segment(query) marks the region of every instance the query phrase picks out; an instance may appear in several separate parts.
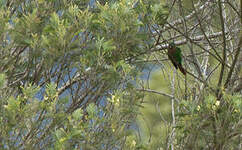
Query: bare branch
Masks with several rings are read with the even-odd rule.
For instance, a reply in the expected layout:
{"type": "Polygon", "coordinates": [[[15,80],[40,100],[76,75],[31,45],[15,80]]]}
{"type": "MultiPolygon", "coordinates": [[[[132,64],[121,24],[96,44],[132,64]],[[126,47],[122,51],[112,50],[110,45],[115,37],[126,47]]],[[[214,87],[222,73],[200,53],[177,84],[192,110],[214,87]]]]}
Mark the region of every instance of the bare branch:
{"type": "MultiPolygon", "coordinates": [[[[199,11],[207,7],[208,5],[209,7],[212,3],[212,0],[207,1],[204,5],[203,5],[198,8],[199,11]]],[[[173,26],[176,26],[183,23],[183,19],[180,19],[176,20],[171,23],[169,23],[173,26]]],[[[189,20],[190,19],[195,15],[196,11],[192,11],[189,15],[185,16],[185,20],[189,20]]],[[[160,29],[160,33],[161,33],[170,29],[172,29],[170,28],[172,27],[168,24],[167,23],[161,31],[160,29]]]]}
{"type": "Polygon", "coordinates": [[[224,86],[226,89],[228,87],[230,80],[232,76],[232,74],[234,70],[236,64],[240,53],[241,52],[242,40],[242,34],[240,37],[239,45],[238,43],[238,48],[236,52],[234,60],[232,64],[229,72],[225,83],[224,86]]]}
{"type": "MultiPolygon", "coordinates": [[[[226,43],[225,31],[225,29],[226,31],[225,26],[224,14],[225,16],[224,11],[223,9],[225,8],[222,8],[221,0],[218,1],[219,8],[219,12],[221,24],[222,29],[223,45],[223,62],[225,63],[222,63],[221,70],[218,83],[218,88],[220,88],[222,83],[223,77],[223,76],[225,69],[226,59],[227,61],[226,56],[227,55],[226,52],[227,47],[226,43]]],[[[217,96],[219,96],[219,91],[221,90],[218,90],[217,96]]]]}
{"type": "Polygon", "coordinates": [[[144,92],[154,93],[157,94],[171,98],[174,98],[178,103],[179,100],[172,95],[159,91],[148,89],[136,89],[136,90],[144,92]]]}

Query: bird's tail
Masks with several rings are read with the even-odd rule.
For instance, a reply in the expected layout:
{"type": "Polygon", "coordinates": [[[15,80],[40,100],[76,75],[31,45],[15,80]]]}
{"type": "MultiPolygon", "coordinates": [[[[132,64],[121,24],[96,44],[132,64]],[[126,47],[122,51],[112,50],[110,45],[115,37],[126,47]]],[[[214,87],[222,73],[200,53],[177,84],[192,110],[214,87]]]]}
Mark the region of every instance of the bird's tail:
{"type": "Polygon", "coordinates": [[[186,75],[186,70],[181,66],[183,65],[179,64],[178,67],[181,72],[185,75],[186,75]]]}

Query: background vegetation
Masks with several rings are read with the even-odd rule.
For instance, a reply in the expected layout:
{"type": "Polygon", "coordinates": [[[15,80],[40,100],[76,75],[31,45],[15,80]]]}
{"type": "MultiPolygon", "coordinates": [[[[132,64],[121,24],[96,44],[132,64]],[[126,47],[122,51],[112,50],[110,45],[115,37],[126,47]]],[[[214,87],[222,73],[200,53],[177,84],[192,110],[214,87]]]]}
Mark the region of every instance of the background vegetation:
{"type": "Polygon", "coordinates": [[[115,150],[150,149],[158,150],[211,149],[216,150],[241,149],[242,127],[242,98],[241,94],[242,90],[242,59],[241,46],[242,42],[241,21],[241,1],[237,0],[111,0],[12,0],[0,0],[0,130],[0,149],[42,149],[115,150]],[[173,42],[182,49],[183,57],[183,65],[187,72],[186,77],[175,69],[167,58],[166,50],[169,42],[173,42]]]}

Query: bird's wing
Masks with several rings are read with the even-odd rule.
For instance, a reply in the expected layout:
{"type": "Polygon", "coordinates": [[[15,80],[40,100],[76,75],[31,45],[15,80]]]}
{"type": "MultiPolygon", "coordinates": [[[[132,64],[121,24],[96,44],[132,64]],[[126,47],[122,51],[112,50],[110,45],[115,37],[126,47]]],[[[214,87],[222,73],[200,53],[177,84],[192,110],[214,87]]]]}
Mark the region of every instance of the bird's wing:
{"type": "Polygon", "coordinates": [[[182,56],[181,49],[178,47],[176,47],[176,51],[174,57],[174,58],[180,65],[182,62],[182,56]]]}
{"type": "Polygon", "coordinates": [[[174,59],[173,56],[168,55],[168,56],[172,63],[175,67],[177,70],[178,68],[178,66],[176,65],[178,65],[174,59]]]}

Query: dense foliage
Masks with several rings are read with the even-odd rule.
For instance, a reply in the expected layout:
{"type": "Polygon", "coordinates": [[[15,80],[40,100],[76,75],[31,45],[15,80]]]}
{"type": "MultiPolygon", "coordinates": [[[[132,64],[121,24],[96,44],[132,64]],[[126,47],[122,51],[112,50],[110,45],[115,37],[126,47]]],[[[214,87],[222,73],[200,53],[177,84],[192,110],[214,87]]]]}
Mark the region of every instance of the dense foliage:
{"type": "Polygon", "coordinates": [[[187,0],[183,1],[147,0],[47,0],[0,0],[0,145],[0,149],[81,149],[85,150],[150,149],[241,149],[241,114],[242,110],[241,93],[241,63],[242,55],[240,47],[242,43],[241,28],[241,15],[238,1],[223,0],[213,1],[187,0]],[[169,42],[173,42],[182,49],[184,64],[188,76],[176,72],[170,63],[165,52],[169,42]]]}

